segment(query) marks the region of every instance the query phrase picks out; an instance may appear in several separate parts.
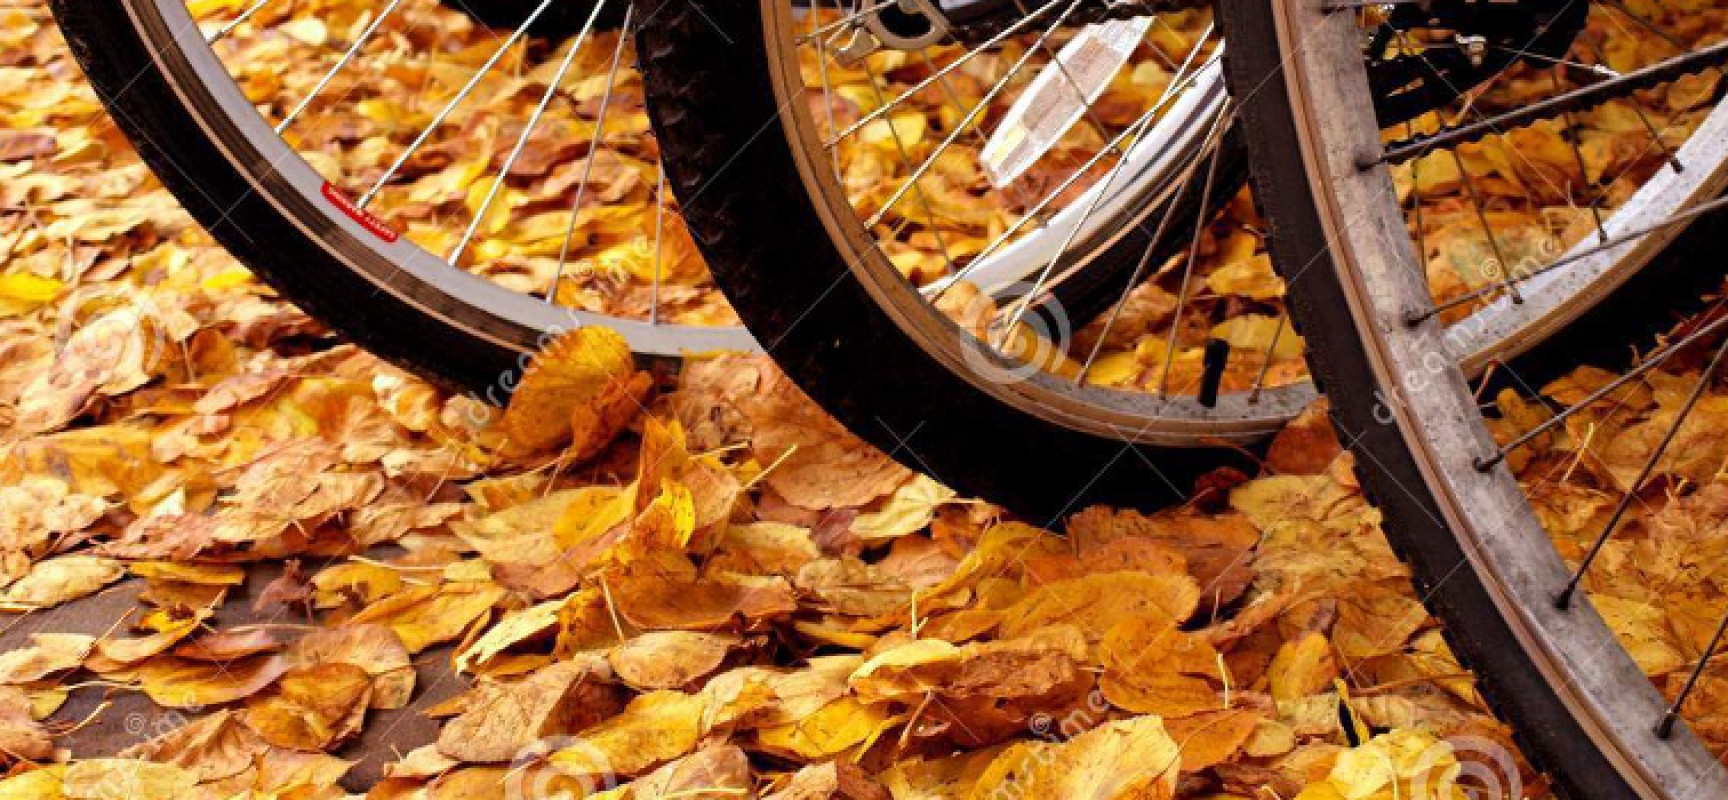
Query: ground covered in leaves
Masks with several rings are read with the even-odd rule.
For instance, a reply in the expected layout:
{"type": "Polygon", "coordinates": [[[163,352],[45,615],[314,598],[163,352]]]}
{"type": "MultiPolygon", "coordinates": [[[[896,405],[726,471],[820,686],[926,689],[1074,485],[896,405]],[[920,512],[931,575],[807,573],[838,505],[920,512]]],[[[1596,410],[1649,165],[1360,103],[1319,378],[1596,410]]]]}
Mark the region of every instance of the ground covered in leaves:
{"type": "MultiPolygon", "coordinates": [[[[507,413],[446,393],[342,343],[261,286],[202,234],[139,164],[81,82],[39,3],[0,2],[0,605],[10,614],[0,659],[0,798],[777,798],[1354,798],[1457,797],[1460,771],[1542,793],[1418,602],[1316,408],[1274,443],[1261,475],[1223,479],[1187,506],[1150,515],[1103,507],[1080,511],[1058,537],[909,471],[842,431],[763,360],[726,355],[689,362],[677,376],[639,373],[618,337],[592,328],[564,337],[537,361],[507,413]]],[[[1713,396],[1670,459],[1672,503],[1653,495],[1592,589],[1650,671],[1666,680],[1701,653],[1719,599],[1721,466],[1728,453],[1728,400],[1713,396]]],[[[1624,402],[1581,417],[1518,460],[1564,548],[1603,515],[1686,381],[1657,373],[1624,402]]],[[[1541,418],[1541,407],[1507,395],[1504,436],[1541,418]]],[[[1728,691],[1714,676],[1699,700],[1705,735],[1728,732],[1709,711],[1728,691]]],[[[1547,391],[1578,395],[1603,377],[1584,370],[1547,391]]]]}

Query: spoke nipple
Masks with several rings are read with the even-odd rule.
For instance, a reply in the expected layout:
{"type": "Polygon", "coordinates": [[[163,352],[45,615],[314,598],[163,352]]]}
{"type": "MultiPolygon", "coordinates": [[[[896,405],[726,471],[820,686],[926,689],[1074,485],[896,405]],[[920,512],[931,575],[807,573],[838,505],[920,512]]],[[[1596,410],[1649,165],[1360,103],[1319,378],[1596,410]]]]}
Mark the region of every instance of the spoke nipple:
{"type": "Polygon", "coordinates": [[[1677,710],[1671,707],[1663,716],[1655,728],[1654,732],[1658,738],[1667,739],[1671,737],[1677,717],[1677,710]]]}
{"type": "Polygon", "coordinates": [[[1359,155],[1356,159],[1355,163],[1359,171],[1367,171],[1375,168],[1385,162],[1385,155],[1383,150],[1379,150],[1372,152],[1367,152],[1359,155]]]}
{"type": "Polygon", "coordinates": [[[1405,312],[1403,320],[1407,327],[1413,328],[1417,327],[1432,317],[1435,311],[1430,310],[1422,310],[1412,309],[1405,312]]]}
{"type": "Polygon", "coordinates": [[[1677,173],[1683,173],[1685,169],[1684,165],[1677,156],[1672,156],[1669,161],[1671,168],[1677,173]]]}
{"type": "Polygon", "coordinates": [[[1554,602],[1556,608],[1563,611],[1570,610],[1571,604],[1576,587],[1576,583],[1570,584],[1557,595],[1554,602]]]}
{"type": "Polygon", "coordinates": [[[1494,456],[1486,457],[1478,456],[1473,459],[1473,466],[1478,472],[1483,473],[1488,472],[1501,462],[1504,457],[1504,453],[1497,452],[1494,456]]]}

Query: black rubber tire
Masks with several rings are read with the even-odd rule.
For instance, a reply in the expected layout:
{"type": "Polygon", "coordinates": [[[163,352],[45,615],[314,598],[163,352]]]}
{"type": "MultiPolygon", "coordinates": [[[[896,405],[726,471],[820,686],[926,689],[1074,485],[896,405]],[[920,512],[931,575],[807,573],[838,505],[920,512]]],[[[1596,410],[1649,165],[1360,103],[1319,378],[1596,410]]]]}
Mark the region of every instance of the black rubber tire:
{"type": "Polygon", "coordinates": [[[636,37],[648,104],[668,175],[693,234],[735,309],[786,372],[843,424],[897,459],[963,492],[1001,503],[1036,523],[1052,524],[1093,501],[1145,507],[1185,498],[1197,477],[1221,465],[1244,466],[1245,455],[1223,448],[1160,448],[1132,445],[1057,425],[1000,402],[951,371],[907,336],[856,280],[826,230],[799,174],[790,140],[782,134],[764,39],[762,9],[756,0],[654,0],[636,37]]]}
{"type": "MultiPolygon", "coordinates": [[[[1220,0],[1220,21],[1230,43],[1225,66],[1247,130],[1255,198],[1269,227],[1271,252],[1288,282],[1287,303],[1294,323],[1306,340],[1310,372],[1329,398],[1339,437],[1356,455],[1356,473],[1367,497],[1383,511],[1385,532],[1394,549],[1411,565],[1418,595],[1444,624],[1447,638],[1460,661],[1475,671],[1478,687],[1495,711],[1512,726],[1528,760],[1547,773],[1563,796],[1573,798],[1627,798],[1635,795],[1604,753],[1598,750],[1523,649],[1443,519],[1439,506],[1398,426],[1382,422],[1381,393],[1351,314],[1337,264],[1331,258],[1301,151],[1282,70],[1283,58],[1268,4],[1284,0],[1220,0]]],[[[1725,244],[1722,224],[1695,224],[1655,263],[1604,304],[1517,363],[1530,372],[1562,373],[1613,340],[1623,349],[1629,328],[1655,326],[1670,315],[1675,294],[1722,280],[1720,259],[1689,257],[1725,244]]]]}
{"type": "MultiPolygon", "coordinates": [[[[504,30],[515,30],[540,4],[541,0],[439,0],[442,4],[459,11],[488,27],[504,30]]],[[[580,31],[593,9],[593,0],[560,0],[546,10],[530,32],[534,37],[558,40],[573,35],[580,31]]],[[[599,30],[614,30],[622,26],[628,0],[606,0],[607,4],[596,20],[595,27],[599,30]]]]}
{"type": "MultiPolygon", "coordinates": [[[[317,238],[293,223],[254,189],[203,127],[194,124],[143,39],[132,25],[115,21],[116,5],[99,0],[53,0],[51,7],[68,44],[103,103],[153,172],[215,239],[275,289],[342,334],[399,366],[433,377],[449,387],[502,399],[513,385],[521,351],[478,337],[430,312],[469,317],[473,325],[494,324],[472,319],[477,312],[462,308],[461,301],[401,272],[391,282],[392,292],[381,292],[378,285],[334,257],[317,238]]],[[[535,332],[494,330],[498,336],[522,340],[523,348],[532,348],[535,332]]]]}

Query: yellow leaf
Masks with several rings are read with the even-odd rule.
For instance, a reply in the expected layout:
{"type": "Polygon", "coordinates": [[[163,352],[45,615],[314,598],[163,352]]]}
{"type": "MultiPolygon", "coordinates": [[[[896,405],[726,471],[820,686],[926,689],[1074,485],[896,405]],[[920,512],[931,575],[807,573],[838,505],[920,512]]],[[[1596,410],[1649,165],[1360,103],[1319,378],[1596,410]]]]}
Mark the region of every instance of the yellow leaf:
{"type": "Polygon", "coordinates": [[[231,702],[249,697],[269,685],[288,668],[288,662],[279,655],[256,656],[231,663],[202,662],[168,657],[157,657],[146,662],[138,673],[146,694],[159,705],[174,708],[190,708],[231,702]]]}
{"type": "Polygon", "coordinates": [[[851,526],[851,532],[866,540],[893,539],[913,533],[926,527],[934,516],[935,510],[955,497],[955,493],[927,476],[920,474],[900,486],[875,510],[857,516],[851,526]]]}
{"type": "Polygon", "coordinates": [[[1270,256],[1264,254],[1227,263],[1211,272],[1206,279],[1207,286],[1220,295],[1236,295],[1258,300],[1268,300],[1282,297],[1285,283],[1274,273],[1270,256]]]}
{"type": "Polygon", "coordinates": [[[209,792],[197,787],[197,776],[176,766],[132,759],[102,758],[74,762],[66,768],[61,790],[69,800],[187,800],[209,796],[209,792]]]}
{"type": "Polygon", "coordinates": [[[1186,574],[1151,574],[1134,571],[1100,573],[1039,586],[1006,611],[1001,633],[1003,637],[1013,638],[1060,622],[1078,626],[1089,641],[1101,641],[1110,628],[1126,619],[1161,619],[1173,624],[1181,623],[1194,613],[1200,598],[1200,587],[1186,574]]]}
{"type": "Polygon", "coordinates": [[[1280,701],[1294,700],[1326,690],[1338,675],[1338,666],[1333,654],[1331,644],[1324,635],[1317,632],[1308,632],[1299,638],[1281,645],[1268,668],[1268,675],[1273,699],[1280,701]]]}
{"type": "Polygon", "coordinates": [[[1124,619],[1109,630],[1102,644],[1104,672],[1100,680],[1100,690],[1113,705],[1138,713],[1153,713],[1168,717],[1182,717],[1223,707],[1219,691],[1227,680],[1219,654],[1203,635],[1178,630],[1170,620],[1155,619],[1124,619]]]}
{"type": "Polygon", "coordinates": [[[31,273],[21,272],[0,275],[0,318],[17,316],[36,309],[54,300],[58,295],[63,285],[59,280],[37,276],[31,273]]]}
{"type": "Polygon", "coordinates": [[[618,715],[580,733],[575,743],[552,754],[549,761],[557,768],[574,777],[616,775],[633,776],[691,752],[702,734],[702,719],[710,704],[706,697],[674,691],[658,691],[638,696],[618,715]]]}
{"type": "MultiPolygon", "coordinates": [[[[573,434],[572,419],[577,409],[603,400],[620,391],[633,391],[635,368],[629,344],[620,334],[605,328],[590,326],[563,333],[535,356],[511,398],[501,424],[509,436],[506,452],[522,455],[546,450],[568,441],[573,434]]],[[[594,449],[596,434],[589,432],[583,446],[594,449]]],[[[593,451],[575,454],[577,458],[593,455],[593,451]]]]}
{"type": "Polygon", "coordinates": [[[1273,361],[1285,361],[1301,357],[1304,351],[1304,340],[1280,318],[1257,314],[1247,314],[1227,319],[1212,328],[1211,336],[1229,342],[1232,348],[1254,352],[1265,352],[1270,346],[1273,361]]]}
{"type": "Polygon", "coordinates": [[[489,611],[507,592],[495,583],[465,582],[434,586],[421,586],[410,588],[363,609],[349,620],[348,624],[375,623],[386,625],[395,630],[410,653],[417,653],[431,645],[454,639],[463,633],[471,623],[489,611]]]}
{"type": "Polygon", "coordinates": [[[0,800],[60,800],[65,797],[62,791],[63,776],[68,768],[64,765],[56,765],[20,774],[0,780],[0,800]]]}
{"type": "Polygon", "coordinates": [[[27,609],[53,606],[92,594],[124,576],[126,569],[117,561],[85,555],[67,555],[38,562],[32,566],[27,574],[0,594],[0,603],[12,608],[27,609]]]}
{"type": "Polygon", "coordinates": [[[307,751],[327,750],[359,732],[372,692],[372,679],[364,668],[343,662],[328,662],[296,669],[284,674],[274,692],[253,697],[248,702],[245,722],[265,740],[279,747],[307,751]]]}
{"type": "Polygon", "coordinates": [[[1181,759],[1179,745],[1170,737],[1159,717],[1148,715],[1104,724],[1060,744],[1026,743],[1007,749],[986,771],[969,795],[970,800],[986,800],[1005,783],[1010,783],[1026,797],[1055,798],[1085,798],[1089,800],[1166,800],[1173,797],[1181,759]]]}
{"type": "Polygon", "coordinates": [[[889,717],[883,706],[862,704],[857,698],[846,697],[827,705],[817,712],[789,725],[767,728],[758,731],[758,739],[763,746],[808,760],[817,760],[829,758],[870,739],[889,717]]]}

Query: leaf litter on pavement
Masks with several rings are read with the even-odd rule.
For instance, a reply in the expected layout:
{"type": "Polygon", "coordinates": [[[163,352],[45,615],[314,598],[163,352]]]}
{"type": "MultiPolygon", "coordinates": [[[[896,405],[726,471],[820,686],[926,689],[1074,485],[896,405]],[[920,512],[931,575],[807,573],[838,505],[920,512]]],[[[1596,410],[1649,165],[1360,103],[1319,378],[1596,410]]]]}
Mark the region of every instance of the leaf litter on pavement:
{"type": "MultiPolygon", "coordinates": [[[[39,2],[0,2],[0,247],[0,607],[14,617],[0,660],[0,798],[774,798],[778,800],[1029,797],[1464,798],[1456,779],[1474,761],[1542,793],[1419,602],[1331,435],[1323,406],[1309,409],[1271,445],[1262,475],[1220,478],[1223,491],[1159,513],[1085,508],[1057,536],[907,470],[842,430],[761,357],[694,357],[675,377],[639,371],[620,336],[592,327],[561,336],[534,360],[507,411],[447,393],[347,345],[260,285],[198,230],[134,157],[76,74],[39,2]],[[113,612],[85,631],[38,623],[96,603],[113,612]]],[[[1641,664],[1667,687],[1700,653],[1715,618],[1724,442],[1716,392],[1664,464],[1666,500],[1641,509],[1588,588],[1641,664]]],[[[1623,403],[1577,419],[1515,461],[1564,555],[1604,513],[1698,365],[1680,363],[1639,383],[1623,403]]],[[[1280,290],[1253,242],[1228,233],[1206,243],[1212,290],[1273,305],[1280,290]]],[[[1114,383],[1143,379],[1172,306],[1149,283],[1137,324],[1114,383]]],[[[1693,723],[1718,748],[1728,742],[1723,677],[1708,675],[1693,723]]],[[[1497,436],[1543,418],[1540,403],[1503,395],[1497,436]]],[[[413,185],[466,202],[471,181],[441,167],[413,185]]],[[[1551,397],[1581,396],[1604,379],[1587,367],[1543,389],[1551,397]]],[[[1483,155],[1503,179],[1485,189],[1513,194],[1517,167],[1483,155]]],[[[686,313],[721,316],[695,292],[686,313]]]]}

